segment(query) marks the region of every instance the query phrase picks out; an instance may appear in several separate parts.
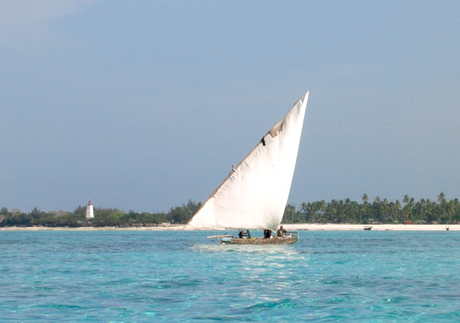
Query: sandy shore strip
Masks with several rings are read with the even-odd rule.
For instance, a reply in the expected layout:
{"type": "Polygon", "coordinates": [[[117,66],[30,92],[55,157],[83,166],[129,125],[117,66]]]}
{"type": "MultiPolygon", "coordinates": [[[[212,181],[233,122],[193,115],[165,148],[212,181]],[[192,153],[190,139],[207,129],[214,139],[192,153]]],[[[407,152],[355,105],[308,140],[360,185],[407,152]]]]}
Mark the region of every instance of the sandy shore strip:
{"type": "Polygon", "coordinates": [[[370,225],[356,224],[287,224],[283,226],[285,230],[292,231],[300,230],[323,231],[362,231],[366,228],[371,228],[370,231],[447,231],[447,229],[450,231],[460,231],[460,225],[456,224],[452,225],[424,224],[374,224],[370,225]]]}
{"type": "MultiPolygon", "coordinates": [[[[437,225],[429,224],[425,225],[415,224],[375,224],[371,225],[355,224],[283,224],[285,230],[292,231],[363,231],[365,227],[371,227],[370,231],[448,231],[460,231],[460,224],[448,225],[437,225]]],[[[183,229],[183,225],[173,225],[169,226],[145,227],[80,227],[76,228],[64,227],[53,227],[55,228],[37,226],[31,227],[1,227],[0,231],[170,231],[174,230],[178,231],[183,229]]]]}
{"type": "Polygon", "coordinates": [[[41,226],[25,227],[0,227],[0,231],[177,231],[183,229],[183,225],[178,226],[172,225],[170,226],[144,227],[45,227],[41,226]]]}

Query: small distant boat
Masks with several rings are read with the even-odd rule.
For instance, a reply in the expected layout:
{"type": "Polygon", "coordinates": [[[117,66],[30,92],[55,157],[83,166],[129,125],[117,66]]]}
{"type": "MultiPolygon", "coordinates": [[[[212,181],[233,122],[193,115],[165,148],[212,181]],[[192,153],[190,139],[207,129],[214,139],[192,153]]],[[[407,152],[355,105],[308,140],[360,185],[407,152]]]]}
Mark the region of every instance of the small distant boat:
{"type": "Polygon", "coordinates": [[[364,230],[371,230],[372,228],[372,226],[364,226],[364,230]]]}
{"type": "MultiPolygon", "coordinates": [[[[222,183],[211,195],[185,226],[185,230],[269,230],[276,232],[282,220],[291,187],[301,136],[309,92],[308,90],[294,105],[284,118],[272,127],[245,158],[234,167],[222,183]]],[[[207,238],[215,238],[222,244],[252,244],[256,245],[279,244],[292,244],[298,241],[299,232],[287,232],[280,237],[274,236],[267,238],[251,238],[249,231],[246,237],[235,237],[229,234],[211,236],[207,238]]]]}

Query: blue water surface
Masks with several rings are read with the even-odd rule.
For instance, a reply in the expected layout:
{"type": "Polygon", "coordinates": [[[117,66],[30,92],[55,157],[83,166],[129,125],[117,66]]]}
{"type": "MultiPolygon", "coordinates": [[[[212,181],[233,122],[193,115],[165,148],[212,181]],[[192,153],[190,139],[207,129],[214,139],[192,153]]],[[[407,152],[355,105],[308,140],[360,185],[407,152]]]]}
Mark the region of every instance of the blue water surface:
{"type": "Polygon", "coordinates": [[[149,231],[14,231],[0,231],[0,313],[2,322],[227,322],[450,322],[460,321],[460,232],[352,231],[348,232],[302,231],[298,244],[287,246],[222,246],[214,239],[205,238],[217,232],[149,231]]]}

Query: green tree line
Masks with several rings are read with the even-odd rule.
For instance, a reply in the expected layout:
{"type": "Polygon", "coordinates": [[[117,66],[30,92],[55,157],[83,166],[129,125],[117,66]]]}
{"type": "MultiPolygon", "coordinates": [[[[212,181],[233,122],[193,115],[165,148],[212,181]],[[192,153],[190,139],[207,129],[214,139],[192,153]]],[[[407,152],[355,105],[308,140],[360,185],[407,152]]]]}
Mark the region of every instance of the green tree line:
{"type": "Polygon", "coordinates": [[[440,193],[436,200],[424,199],[417,201],[405,194],[402,200],[390,201],[385,198],[376,197],[373,201],[370,201],[368,195],[364,194],[361,202],[352,201],[348,198],[344,200],[333,200],[327,203],[325,200],[313,202],[302,203],[297,210],[293,205],[287,205],[283,219],[283,223],[339,223],[362,224],[382,223],[387,224],[405,223],[424,224],[439,224],[460,223],[460,204],[458,199],[447,200],[444,193],[440,193]]]}
{"type": "MultiPolygon", "coordinates": [[[[299,223],[339,223],[362,224],[382,223],[389,224],[401,223],[434,224],[441,224],[460,223],[460,204],[459,199],[447,200],[444,193],[440,193],[436,200],[424,199],[417,201],[407,195],[403,196],[402,202],[398,200],[390,201],[376,197],[372,202],[365,193],[360,202],[353,201],[348,198],[344,200],[319,201],[303,203],[297,208],[291,204],[286,205],[283,221],[284,224],[299,223]]],[[[0,210],[0,226],[34,226],[57,227],[79,227],[92,226],[96,227],[113,226],[123,227],[142,226],[156,226],[163,223],[176,224],[186,224],[201,206],[201,204],[189,200],[187,204],[171,208],[168,212],[152,213],[146,212],[138,213],[131,210],[127,213],[115,208],[94,208],[94,218],[86,220],[86,206],[78,206],[73,212],[59,216],[54,213],[46,213],[35,208],[29,213],[11,213],[5,207],[0,210]]]]}
{"type": "Polygon", "coordinates": [[[94,218],[86,219],[86,206],[78,206],[73,212],[62,215],[58,215],[55,213],[48,213],[40,211],[36,207],[29,213],[17,213],[9,212],[7,208],[3,207],[0,211],[0,227],[11,226],[21,226],[25,227],[32,226],[57,227],[85,227],[89,226],[98,227],[112,226],[123,227],[148,226],[157,226],[162,223],[175,224],[185,224],[196,212],[202,203],[196,203],[191,200],[187,203],[177,207],[171,208],[169,212],[152,213],[146,212],[138,213],[131,210],[127,213],[115,208],[94,208],[94,218]]]}

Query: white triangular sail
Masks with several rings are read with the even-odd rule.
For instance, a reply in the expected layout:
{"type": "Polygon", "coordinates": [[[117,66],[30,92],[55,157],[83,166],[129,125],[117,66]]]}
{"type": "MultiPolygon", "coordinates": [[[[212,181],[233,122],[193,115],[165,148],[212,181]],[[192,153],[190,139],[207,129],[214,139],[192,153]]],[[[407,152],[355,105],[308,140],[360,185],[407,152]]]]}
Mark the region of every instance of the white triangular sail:
{"type": "Polygon", "coordinates": [[[184,228],[191,229],[223,230],[230,229],[240,230],[245,229],[261,230],[266,229],[276,230],[281,222],[289,195],[297,157],[309,91],[299,99],[286,116],[275,125],[263,138],[258,144],[234,169],[217,189],[213,193],[184,228]]]}

